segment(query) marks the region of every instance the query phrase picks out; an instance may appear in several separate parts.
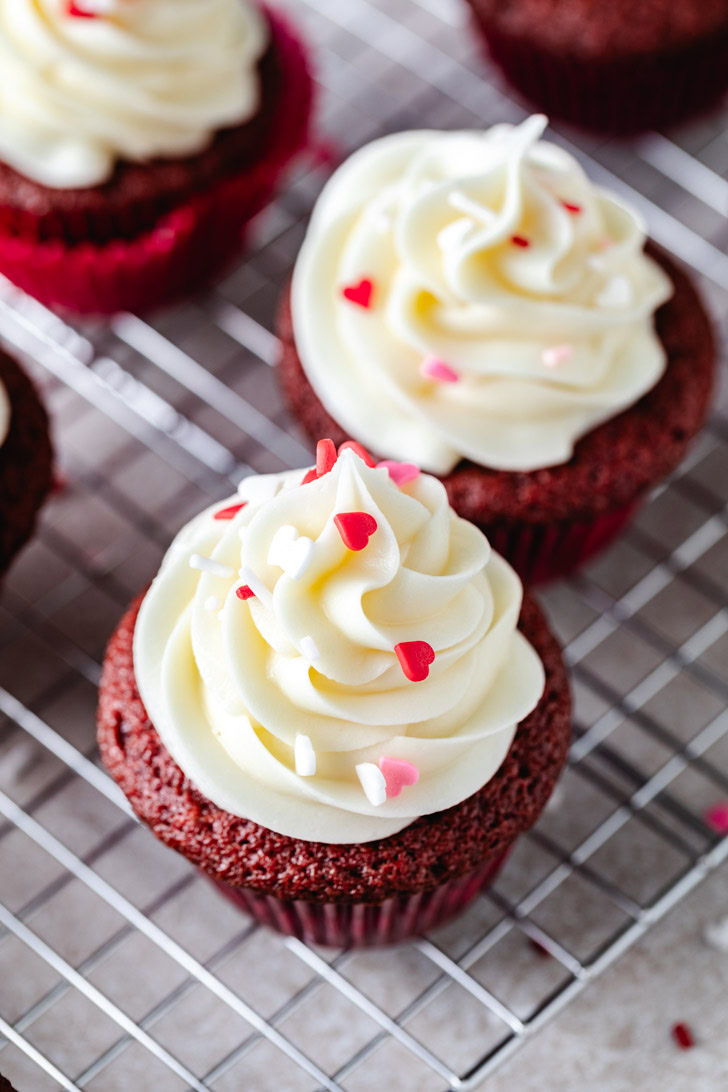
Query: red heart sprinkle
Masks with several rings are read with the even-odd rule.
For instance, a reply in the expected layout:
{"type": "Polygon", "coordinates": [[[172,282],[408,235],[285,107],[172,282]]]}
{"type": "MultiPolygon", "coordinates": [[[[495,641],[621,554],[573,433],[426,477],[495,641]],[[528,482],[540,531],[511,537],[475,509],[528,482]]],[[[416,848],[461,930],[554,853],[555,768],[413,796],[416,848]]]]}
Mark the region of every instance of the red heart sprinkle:
{"type": "Polygon", "coordinates": [[[86,10],[76,4],[73,0],[69,0],[67,7],[67,14],[72,17],[93,18],[98,18],[98,13],[86,10]]]}
{"type": "Polygon", "coordinates": [[[375,461],[362,445],[354,441],[346,441],[339,446],[338,453],[340,456],[344,450],[351,450],[360,458],[364,461],[366,465],[372,468],[376,466],[375,461]]]}
{"type": "Polygon", "coordinates": [[[394,649],[406,677],[411,681],[423,681],[429,676],[429,666],[435,659],[434,649],[425,641],[410,641],[398,643],[394,649]]]}
{"type": "Polygon", "coordinates": [[[524,237],[519,235],[513,235],[511,238],[511,242],[515,245],[522,248],[528,248],[530,245],[530,241],[524,237]]]}
{"type": "Polygon", "coordinates": [[[330,472],[337,461],[337,454],[335,445],[331,439],[323,439],[318,441],[316,451],[316,475],[320,477],[330,472]]]}
{"type": "Polygon", "coordinates": [[[370,309],[374,287],[373,282],[367,278],[363,278],[359,283],[347,286],[342,289],[342,295],[348,301],[365,309],[370,309]]]}
{"type": "Polygon", "coordinates": [[[242,585],[236,589],[236,596],[241,600],[245,601],[256,596],[251,588],[247,585],[242,585]]]}
{"type": "Polygon", "coordinates": [[[682,1022],[678,1022],[672,1028],[672,1034],[675,1041],[680,1048],[684,1050],[692,1048],[695,1044],[695,1040],[692,1032],[689,1026],[682,1022]]]}
{"type": "Polygon", "coordinates": [[[575,215],[579,214],[583,211],[580,205],[572,203],[561,198],[561,203],[565,210],[575,215]]]}
{"type": "Polygon", "coordinates": [[[309,484],[311,482],[317,480],[318,476],[315,466],[307,472],[301,482],[301,485],[309,484]]]}
{"type": "Polygon", "coordinates": [[[247,501],[242,503],[236,504],[223,509],[215,513],[213,518],[216,520],[232,520],[239,511],[246,506],[247,501]]]}
{"type": "Polygon", "coordinates": [[[334,515],[334,522],[345,545],[349,550],[357,552],[363,549],[368,545],[369,539],[377,529],[377,522],[369,513],[361,512],[348,512],[334,515]]]}

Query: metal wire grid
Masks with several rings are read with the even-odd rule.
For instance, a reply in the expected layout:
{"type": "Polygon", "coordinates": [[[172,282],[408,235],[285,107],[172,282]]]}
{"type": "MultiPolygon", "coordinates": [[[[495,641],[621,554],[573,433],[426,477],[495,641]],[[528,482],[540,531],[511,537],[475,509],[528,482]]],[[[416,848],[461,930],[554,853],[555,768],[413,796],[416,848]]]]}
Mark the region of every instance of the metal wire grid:
{"type": "MultiPolygon", "coordinates": [[[[309,164],[261,224],[255,246],[244,265],[207,298],[149,322],[124,314],[110,325],[73,328],[7,284],[0,285],[0,334],[28,357],[56,417],[57,444],[70,483],[46,510],[37,536],[10,576],[0,609],[0,858],[0,1069],[32,1089],[265,1089],[474,1088],[728,856],[728,847],[701,820],[704,805],[728,792],[728,650],[726,495],[728,436],[723,406],[680,470],[609,556],[545,598],[573,671],[577,703],[576,737],[560,797],[517,850],[498,883],[457,923],[392,953],[322,952],[272,936],[231,911],[182,860],[164,850],[134,822],[124,799],[98,765],[93,740],[93,704],[104,640],[127,601],[150,578],[174,530],[205,503],[226,496],[244,473],[301,465],[311,457],[283,415],[268,367],[274,361],[273,310],[324,172],[309,164]]],[[[317,44],[324,127],[348,149],[384,131],[413,125],[470,126],[523,116],[464,31],[461,5],[443,0],[309,0],[294,13],[317,44]]],[[[720,115],[671,139],[655,134],[629,147],[579,140],[579,153],[594,177],[624,191],[645,210],[653,236],[698,270],[722,331],[728,315],[728,260],[725,256],[728,148],[720,115]]]]}

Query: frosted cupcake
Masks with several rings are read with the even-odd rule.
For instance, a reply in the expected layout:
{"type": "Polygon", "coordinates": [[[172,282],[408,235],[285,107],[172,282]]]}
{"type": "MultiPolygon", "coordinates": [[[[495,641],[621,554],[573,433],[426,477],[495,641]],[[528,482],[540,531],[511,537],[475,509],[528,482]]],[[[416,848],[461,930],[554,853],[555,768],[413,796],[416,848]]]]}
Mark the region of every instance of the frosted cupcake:
{"type": "Polygon", "coordinates": [[[430,928],[464,907],[493,876],[516,837],[538,818],[564,761],[570,732],[568,687],[558,647],[510,566],[492,552],[482,532],[453,513],[441,482],[402,464],[375,467],[362,449],[340,451],[322,441],[315,470],[245,480],[240,496],[206,510],[178,535],[148,593],[123,619],[108,648],[100,694],[99,743],[104,761],[140,816],[161,839],[193,860],[251,914],[283,931],[323,943],[385,943],[430,928]]]}
{"type": "Polygon", "coordinates": [[[317,203],[281,315],[281,379],[291,407],[311,436],[352,437],[384,456],[410,461],[442,477],[455,510],[482,526],[493,543],[529,581],[568,572],[612,538],[651,486],[676,466],[705,416],[714,362],[710,324],[691,284],[666,256],[645,245],[645,229],[638,215],[613,195],[592,185],[571,155],[540,139],[547,120],[537,115],[518,127],[500,125],[486,132],[413,132],[391,135],[360,150],[334,174],[317,203]]]}
{"type": "Polygon", "coordinates": [[[306,142],[311,102],[311,83],[301,45],[284,20],[245,0],[81,0],[17,0],[0,10],[0,272],[45,303],[83,313],[152,308],[199,288],[239,252],[246,223],[267,203],[283,170],[306,142]]]}
{"type": "Polygon", "coordinates": [[[32,382],[16,361],[0,350],[0,582],[18,552],[31,536],[39,509],[51,489],[52,477],[52,453],[47,415],[32,382]]]}

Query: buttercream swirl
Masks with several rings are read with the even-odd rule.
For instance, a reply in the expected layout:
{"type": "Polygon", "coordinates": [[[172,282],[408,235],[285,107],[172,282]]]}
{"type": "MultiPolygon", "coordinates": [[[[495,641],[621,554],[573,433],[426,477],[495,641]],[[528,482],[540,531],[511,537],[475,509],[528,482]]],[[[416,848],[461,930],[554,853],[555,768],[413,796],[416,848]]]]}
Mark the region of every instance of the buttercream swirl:
{"type": "Polygon", "coordinates": [[[593,186],[574,159],[560,148],[539,140],[547,119],[537,115],[518,127],[499,125],[484,133],[417,131],[390,135],[360,150],[334,174],[319,199],[294,272],[292,300],[295,341],[304,370],[322,403],[350,435],[391,457],[412,459],[435,473],[448,473],[462,457],[495,469],[528,471],[568,461],[578,438],[638,400],[663,374],[666,356],[654,329],[653,312],[672,294],[672,286],[657,264],[644,254],[645,231],[639,216],[610,194],[593,186]],[[342,289],[358,287],[364,279],[372,284],[369,307],[345,298],[342,289]]]}
{"type": "Polygon", "coordinates": [[[398,488],[385,468],[370,468],[352,451],[343,451],[330,473],[301,486],[301,471],[254,480],[257,495],[267,490],[269,499],[249,502],[230,519],[215,519],[223,504],[204,511],[178,534],[140,608],[134,640],[135,675],[147,712],[172,756],[200,790],[217,805],[287,836],[338,843],[363,842],[393,834],[420,816],[456,804],[483,786],[500,767],[519,723],[537,704],[545,682],[541,660],[516,629],[523,590],[516,574],[490,548],[482,533],[450,510],[443,485],[424,474],[398,488]],[[357,767],[375,768],[383,757],[416,766],[419,780],[378,805],[365,793],[357,767]],[[426,680],[408,680],[394,648],[410,641],[426,641],[435,653],[426,680]],[[377,525],[364,549],[347,549],[334,517],[342,513],[367,513],[377,525]],[[293,540],[292,566],[273,549],[284,527],[314,544],[301,574],[293,540]],[[315,754],[315,771],[296,772],[296,739],[315,754]],[[252,586],[256,596],[241,602],[237,588],[252,586]]]}
{"type": "Polygon", "coordinates": [[[257,111],[260,91],[256,65],[268,39],[266,21],[250,0],[79,0],[77,7],[100,12],[94,17],[70,14],[68,0],[0,0],[0,158],[28,177],[51,187],[88,187],[107,181],[117,160],[145,161],[155,157],[187,156],[203,150],[217,129],[244,122],[257,111]]]}

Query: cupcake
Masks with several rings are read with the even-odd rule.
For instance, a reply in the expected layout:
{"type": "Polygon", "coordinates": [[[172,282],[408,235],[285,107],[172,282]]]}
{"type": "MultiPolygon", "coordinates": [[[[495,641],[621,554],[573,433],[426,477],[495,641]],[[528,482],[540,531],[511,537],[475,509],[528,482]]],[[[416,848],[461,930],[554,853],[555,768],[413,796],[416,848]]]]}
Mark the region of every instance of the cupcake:
{"type": "Polygon", "coordinates": [[[569,122],[594,130],[625,134],[672,124],[708,107],[728,90],[728,0],[695,0],[676,3],[672,0],[651,0],[646,4],[627,0],[525,0],[468,0],[477,24],[482,30],[491,54],[515,87],[538,107],[569,122]]]}
{"type": "Polygon", "coordinates": [[[570,154],[540,139],[547,119],[536,115],[519,126],[500,125],[486,132],[405,132],[383,138],[360,150],[333,175],[316,205],[281,314],[280,378],[292,411],[312,437],[352,438],[385,457],[413,463],[443,479],[454,509],[481,528],[528,582],[570,573],[614,537],[649,489],[676,466],[705,416],[715,359],[710,324],[689,279],[662,253],[645,243],[644,226],[636,213],[611,194],[593,186],[570,154]]]}
{"type": "Polygon", "coordinates": [[[312,87],[302,46],[283,18],[247,0],[197,0],[181,4],[163,0],[15,0],[0,16],[0,272],[44,303],[80,313],[109,313],[123,309],[150,309],[197,290],[240,252],[247,223],[268,201],[282,172],[307,140],[312,87]]]}
{"type": "Polygon", "coordinates": [[[52,453],[47,415],[30,379],[13,359],[0,349],[0,581],[5,574],[15,556],[32,534],[38,511],[52,486],[52,453]]]}
{"type": "Polygon", "coordinates": [[[558,646],[533,600],[523,599],[520,580],[478,529],[455,515],[441,483],[406,464],[376,465],[362,448],[319,442],[315,469],[245,479],[238,496],[204,511],[178,534],[148,592],[124,616],[108,647],[100,690],[98,737],[103,760],[138,814],[163,841],[189,858],[252,916],[288,934],[330,945],[388,943],[430,929],[462,909],[494,875],[519,833],[531,826],[546,802],[565,759],[570,735],[570,694],[558,646]]]}

